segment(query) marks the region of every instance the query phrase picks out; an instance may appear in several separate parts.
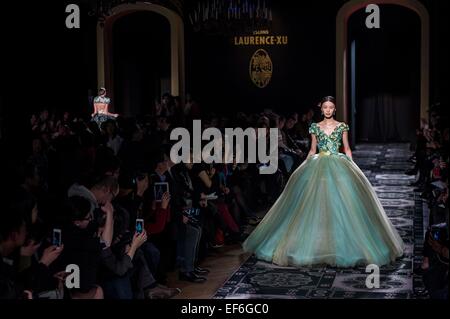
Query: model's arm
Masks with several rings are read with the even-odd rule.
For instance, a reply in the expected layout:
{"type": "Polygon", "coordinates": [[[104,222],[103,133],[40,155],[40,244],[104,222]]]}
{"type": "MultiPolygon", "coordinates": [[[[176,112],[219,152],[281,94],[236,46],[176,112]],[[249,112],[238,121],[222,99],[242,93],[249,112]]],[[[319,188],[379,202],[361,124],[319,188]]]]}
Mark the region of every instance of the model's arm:
{"type": "Polygon", "coordinates": [[[312,155],[316,154],[317,148],[317,141],[316,136],[315,134],[311,134],[311,145],[310,150],[308,154],[308,157],[312,156],[312,155]]]}
{"type": "Polygon", "coordinates": [[[348,140],[348,131],[344,131],[342,137],[344,149],[345,154],[351,159],[352,159],[352,152],[349,145],[348,140]]]}
{"type": "Polygon", "coordinates": [[[93,116],[98,113],[98,108],[97,103],[94,103],[94,112],[90,115],[93,116]]]}

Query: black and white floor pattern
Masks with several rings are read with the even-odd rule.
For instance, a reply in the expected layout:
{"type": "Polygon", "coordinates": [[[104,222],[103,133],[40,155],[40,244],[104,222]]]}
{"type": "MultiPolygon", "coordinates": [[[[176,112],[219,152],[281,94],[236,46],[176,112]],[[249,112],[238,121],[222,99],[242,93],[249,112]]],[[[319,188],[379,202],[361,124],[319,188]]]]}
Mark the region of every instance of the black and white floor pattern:
{"type": "Polygon", "coordinates": [[[413,275],[413,267],[421,262],[420,258],[421,254],[423,235],[422,202],[418,194],[413,193],[414,187],[409,185],[415,180],[415,176],[404,175],[404,171],[413,165],[407,161],[411,155],[408,144],[390,144],[386,145],[370,144],[357,145],[353,153],[354,160],[364,172],[374,187],[388,215],[404,240],[406,247],[405,255],[392,266],[380,267],[380,288],[369,289],[366,285],[366,267],[341,269],[327,266],[310,268],[279,267],[269,263],[258,261],[253,255],[244,263],[215,294],[214,299],[236,298],[249,299],[255,298],[262,299],[271,298],[284,299],[324,298],[343,299],[401,299],[424,298],[424,288],[420,277],[413,275]]]}

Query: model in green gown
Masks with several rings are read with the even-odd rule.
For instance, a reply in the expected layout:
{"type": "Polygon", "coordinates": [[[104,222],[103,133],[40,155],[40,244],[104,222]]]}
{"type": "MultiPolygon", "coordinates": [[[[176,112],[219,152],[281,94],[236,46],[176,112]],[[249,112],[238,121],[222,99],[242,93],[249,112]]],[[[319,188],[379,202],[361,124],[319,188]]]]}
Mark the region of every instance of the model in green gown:
{"type": "Polygon", "coordinates": [[[403,254],[404,243],[388,218],[370,182],[350,156],[339,152],[342,136],[349,128],[346,123],[340,122],[329,136],[315,123],[311,124],[309,131],[317,141],[319,153],[309,156],[296,170],[291,176],[283,192],[261,222],[243,244],[244,251],[254,252],[257,258],[283,266],[301,266],[319,264],[327,264],[340,267],[350,267],[358,265],[375,264],[381,266],[392,262],[403,254]]]}

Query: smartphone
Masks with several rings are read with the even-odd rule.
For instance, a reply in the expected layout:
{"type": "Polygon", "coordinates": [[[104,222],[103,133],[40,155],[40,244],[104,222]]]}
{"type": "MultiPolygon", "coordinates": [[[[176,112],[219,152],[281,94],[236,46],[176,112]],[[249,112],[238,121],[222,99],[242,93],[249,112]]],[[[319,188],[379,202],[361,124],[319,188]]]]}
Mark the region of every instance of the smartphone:
{"type": "Polygon", "coordinates": [[[162,197],[165,192],[169,192],[169,184],[166,182],[156,182],[158,183],[154,183],[154,195],[155,201],[160,202],[162,199],[162,197]]]}
{"type": "Polygon", "coordinates": [[[136,224],[135,228],[137,233],[139,233],[139,234],[143,232],[144,228],[144,220],[142,219],[136,219],[136,224]]]}
{"type": "Polygon", "coordinates": [[[437,231],[433,234],[435,240],[439,241],[440,239],[440,233],[441,232],[437,231]]]}
{"type": "Polygon", "coordinates": [[[58,247],[60,247],[62,245],[61,230],[62,229],[53,229],[53,233],[52,244],[58,247]]]}
{"type": "Polygon", "coordinates": [[[431,232],[433,239],[439,241],[440,239],[440,229],[438,227],[432,226],[431,228],[431,232]]]}

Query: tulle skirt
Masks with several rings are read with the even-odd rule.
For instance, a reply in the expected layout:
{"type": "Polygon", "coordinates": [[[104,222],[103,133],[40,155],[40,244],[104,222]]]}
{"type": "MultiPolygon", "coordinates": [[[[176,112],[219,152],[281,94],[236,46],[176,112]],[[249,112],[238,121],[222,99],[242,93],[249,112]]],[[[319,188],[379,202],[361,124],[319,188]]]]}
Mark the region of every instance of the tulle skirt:
{"type": "Polygon", "coordinates": [[[92,121],[96,122],[100,129],[102,125],[102,124],[108,120],[115,120],[117,119],[113,116],[105,114],[97,113],[92,117],[92,121]]]}
{"type": "Polygon", "coordinates": [[[403,254],[404,244],[398,233],[389,220],[371,184],[357,165],[343,153],[331,154],[327,152],[321,152],[304,161],[291,176],[283,192],[261,222],[242,245],[245,251],[254,252],[257,258],[283,266],[301,266],[319,264],[327,264],[340,267],[350,267],[358,265],[375,264],[381,266],[392,262],[403,254]]]}

